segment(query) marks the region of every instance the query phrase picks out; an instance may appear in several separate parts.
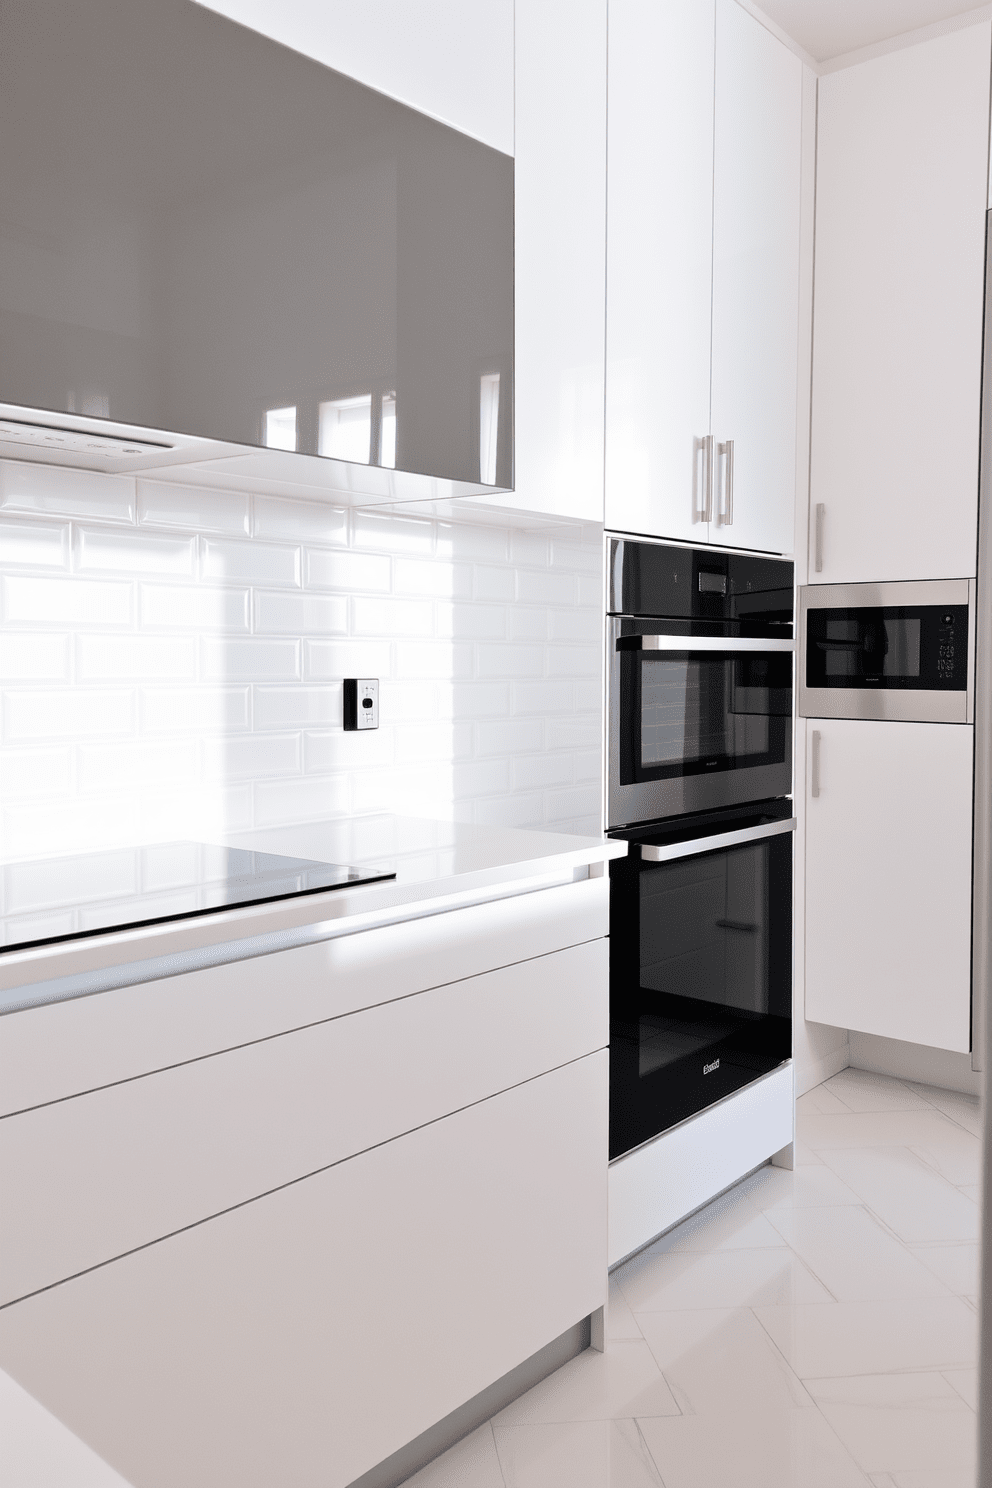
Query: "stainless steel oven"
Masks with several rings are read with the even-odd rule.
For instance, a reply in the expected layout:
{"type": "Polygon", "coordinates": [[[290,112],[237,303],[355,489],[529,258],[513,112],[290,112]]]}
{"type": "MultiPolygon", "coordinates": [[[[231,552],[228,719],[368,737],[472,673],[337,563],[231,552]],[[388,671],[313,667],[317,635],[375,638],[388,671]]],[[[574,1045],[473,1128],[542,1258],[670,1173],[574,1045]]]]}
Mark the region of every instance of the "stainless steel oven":
{"type": "Polygon", "coordinates": [[[952,580],[807,586],[799,592],[800,649],[799,714],[806,717],[969,723],[974,720],[974,580],[952,580]]]}
{"type": "Polygon", "coordinates": [[[791,799],[779,800],[612,833],[630,843],[627,857],[610,864],[610,1159],[619,1156],[755,1080],[791,1057],[792,857],[794,822],[791,799]]]}
{"type": "Polygon", "coordinates": [[[609,828],[789,794],[792,776],[793,636],[793,567],[790,561],[613,538],[610,542],[610,591],[607,621],[608,733],[607,824],[609,828]]]}

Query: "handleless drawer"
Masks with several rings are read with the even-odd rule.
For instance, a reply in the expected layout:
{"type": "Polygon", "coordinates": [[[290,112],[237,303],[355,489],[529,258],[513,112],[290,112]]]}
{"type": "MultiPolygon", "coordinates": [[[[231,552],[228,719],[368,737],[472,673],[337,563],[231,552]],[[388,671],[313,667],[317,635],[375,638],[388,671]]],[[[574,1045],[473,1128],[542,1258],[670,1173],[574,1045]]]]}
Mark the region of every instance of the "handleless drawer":
{"type": "Polygon", "coordinates": [[[390,973],[371,960],[367,966],[381,1001],[374,1007],[4,1118],[0,1124],[0,1305],[344,1160],[608,1045],[608,942],[600,939],[387,1002],[390,973]]]}

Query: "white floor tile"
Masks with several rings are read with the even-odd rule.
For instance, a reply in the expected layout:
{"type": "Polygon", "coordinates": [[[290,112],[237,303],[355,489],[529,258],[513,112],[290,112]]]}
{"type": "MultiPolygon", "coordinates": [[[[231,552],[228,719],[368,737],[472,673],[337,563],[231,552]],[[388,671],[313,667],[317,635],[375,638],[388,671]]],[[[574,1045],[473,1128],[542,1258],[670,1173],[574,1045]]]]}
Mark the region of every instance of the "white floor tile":
{"type": "Polygon", "coordinates": [[[972,1468],[965,1466],[953,1466],[949,1464],[936,1470],[910,1471],[890,1475],[886,1474],[872,1475],[869,1480],[873,1488],[975,1488],[975,1475],[972,1468]]]}
{"type": "Polygon", "coordinates": [[[973,1411],[978,1412],[978,1397],[979,1371],[976,1367],[971,1369],[949,1370],[943,1372],[944,1377],[973,1411]]]}
{"type": "Polygon", "coordinates": [[[785,1242],[767,1219],[751,1205],[746,1196],[735,1190],[712,1203],[660,1238],[643,1253],[698,1252],[745,1248],[763,1248],[781,1246],[785,1242]]]}
{"type": "Polygon", "coordinates": [[[730,1250],[711,1253],[668,1253],[637,1256],[620,1270],[617,1277],[633,1313],[704,1308],[728,1308],[766,1304],[829,1302],[834,1299],[795,1256],[782,1246],[776,1249],[730,1250]]]}
{"type": "Polygon", "coordinates": [[[979,1139],[961,1127],[948,1120],[943,1130],[934,1132],[929,1140],[918,1143],[908,1143],[909,1147],[926,1163],[955,1186],[979,1184],[981,1174],[981,1144],[979,1139]]]}
{"type": "Polygon", "coordinates": [[[792,1209],[815,1208],[848,1204],[859,1205],[863,1201],[820,1160],[816,1166],[797,1166],[793,1171],[766,1166],[741,1183],[741,1188],[751,1203],[766,1214],[781,1208],[792,1209]]]}
{"type": "Polygon", "coordinates": [[[818,1306],[757,1308],[755,1314],[801,1379],[919,1370],[939,1371],[975,1365],[977,1357],[977,1316],[960,1297],[917,1299],[911,1305],[904,1301],[838,1303],[818,1306]]]}
{"type": "MultiPolygon", "coordinates": [[[[636,1314],[653,1353],[683,1414],[720,1415],[739,1410],[786,1409],[810,1407],[812,1403],[794,1373],[749,1309],[701,1309],[692,1311],[636,1314]]],[[[790,1314],[794,1309],[786,1307],[781,1310],[790,1314]]]]}
{"type": "Polygon", "coordinates": [[[977,1204],[980,1204],[982,1195],[981,1184],[976,1184],[972,1185],[961,1185],[960,1190],[963,1194],[977,1204]]]}
{"type": "Polygon", "coordinates": [[[588,1349],[492,1418],[494,1427],[527,1424],[544,1424],[677,1414],[679,1409],[646,1341],[641,1338],[635,1340],[614,1340],[604,1354],[588,1349]]]}
{"type": "Polygon", "coordinates": [[[797,1099],[796,1106],[797,1116],[815,1113],[830,1114],[846,1114],[852,1109],[828,1089],[826,1085],[820,1085],[797,1099]]]}
{"type": "Polygon", "coordinates": [[[491,1425],[487,1422],[404,1482],[403,1488],[505,1488],[504,1478],[499,1464],[491,1425]]]}
{"type": "Polygon", "coordinates": [[[906,1148],[888,1147],[850,1150],[832,1150],[824,1155],[827,1163],[899,1237],[908,1243],[977,1241],[979,1233],[979,1211],[976,1205],[906,1148]]]}
{"type": "Polygon", "coordinates": [[[912,1084],[911,1087],[938,1110],[945,1114],[976,1136],[981,1135],[981,1105],[978,1097],[919,1084],[912,1084]]]}
{"type": "Polygon", "coordinates": [[[976,1454],[975,1416],[956,1390],[938,1373],[900,1373],[852,1378],[807,1381],[807,1387],[825,1418],[865,1472],[888,1472],[934,1470],[945,1464],[975,1468],[976,1454]]]}
{"type": "Polygon", "coordinates": [[[822,1159],[805,1143],[797,1139],[794,1145],[794,1157],[796,1168],[811,1166],[822,1166],[822,1159]]]}
{"type": "Polygon", "coordinates": [[[506,1488],[666,1488],[659,1476],[636,1423],[628,1420],[545,1425],[526,1425],[495,1428],[495,1437],[506,1488]]]}
{"type": "Polygon", "coordinates": [[[668,1421],[655,1420],[640,1425],[666,1488],[866,1488],[867,1480],[818,1411],[812,1409],[774,1412],[758,1411],[715,1417],[685,1417],[668,1421]]]}
{"type": "Polygon", "coordinates": [[[886,1076],[849,1068],[828,1079],[823,1088],[839,1099],[850,1111],[858,1112],[901,1111],[927,1108],[930,1103],[921,1095],[904,1083],[886,1076]]]}
{"type": "Polygon", "coordinates": [[[837,1301],[847,1301],[946,1296],[949,1290],[939,1278],[879,1224],[865,1208],[848,1206],[829,1209],[774,1211],[768,1216],[790,1246],[837,1301]]]}
{"type": "Polygon", "coordinates": [[[610,1341],[620,1339],[640,1339],[642,1335],[621,1287],[618,1277],[615,1272],[609,1279],[609,1295],[607,1313],[607,1337],[610,1341]]]}
{"type": "Polygon", "coordinates": [[[828,1149],[889,1146],[926,1146],[947,1136],[947,1127],[954,1124],[947,1117],[932,1108],[903,1112],[891,1111],[841,1114],[801,1113],[797,1110],[797,1132],[800,1140],[821,1156],[828,1149]]]}
{"type": "Polygon", "coordinates": [[[980,1248],[978,1244],[957,1244],[913,1247],[909,1251],[956,1295],[974,1295],[979,1287],[980,1259],[980,1248]]]}

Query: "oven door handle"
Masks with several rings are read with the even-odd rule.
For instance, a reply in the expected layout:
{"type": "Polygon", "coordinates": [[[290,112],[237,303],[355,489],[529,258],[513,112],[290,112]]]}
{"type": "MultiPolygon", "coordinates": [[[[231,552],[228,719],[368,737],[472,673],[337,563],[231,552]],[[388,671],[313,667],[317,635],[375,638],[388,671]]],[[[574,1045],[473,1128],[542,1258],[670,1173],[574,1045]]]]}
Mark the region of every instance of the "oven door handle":
{"type": "Polygon", "coordinates": [[[794,652],[795,640],[782,638],[696,636],[675,636],[667,635],[635,635],[618,637],[616,644],[617,651],[627,650],[723,652],[794,652]]]}
{"type": "Polygon", "coordinates": [[[798,819],[794,817],[755,827],[746,828],[666,845],[639,844],[642,862],[664,862],[696,855],[714,850],[759,841],[773,836],[795,831],[798,819]]]}

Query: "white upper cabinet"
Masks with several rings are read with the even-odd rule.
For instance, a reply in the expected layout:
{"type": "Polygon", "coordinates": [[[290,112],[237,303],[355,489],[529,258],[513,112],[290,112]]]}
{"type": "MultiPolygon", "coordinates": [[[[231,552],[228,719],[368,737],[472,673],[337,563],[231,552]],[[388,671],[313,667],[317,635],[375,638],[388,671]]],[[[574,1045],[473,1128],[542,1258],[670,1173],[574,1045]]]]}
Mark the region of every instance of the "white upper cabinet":
{"type": "Polygon", "coordinates": [[[717,0],[713,258],[712,402],[711,429],[716,441],[711,542],[791,553],[794,543],[799,315],[802,106],[802,62],[733,0],[717,0]]]}
{"type": "Polygon", "coordinates": [[[606,524],[610,529],[706,541],[701,443],[709,431],[712,240],[714,14],[712,0],[611,0],[609,11],[607,261],[606,524]]]}
{"type": "Polygon", "coordinates": [[[513,91],[514,0],[488,0],[483,4],[468,4],[460,0],[365,0],[360,5],[338,0],[209,0],[208,7],[510,155],[514,150],[513,91]]]}
{"type": "Polygon", "coordinates": [[[676,0],[662,6],[651,0],[616,0],[610,5],[607,265],[606,522],[616,530],[785,552],[793,549],[796,449],[796,398],[799,330],[802,63],[734,0],[676,0]]]}
{"type": "Polygon", "coordinates": [[[975,573],[981,373],[985,220],[988,175],[991,25],[984,22],[822,77],[819,83],[811,487],[810,579],[825,582],[902,580],[968,576],[975,573]]]}
{"type": "Polygon", "coordinates": [[[500,504],[603,522],[603,466],[606,207],[606,0],[571,0],[565,25],[559,0],[519,0],[516,7],[515,180],[515,338],[514,357],[515,413],[514,493],[500,504]]]}

